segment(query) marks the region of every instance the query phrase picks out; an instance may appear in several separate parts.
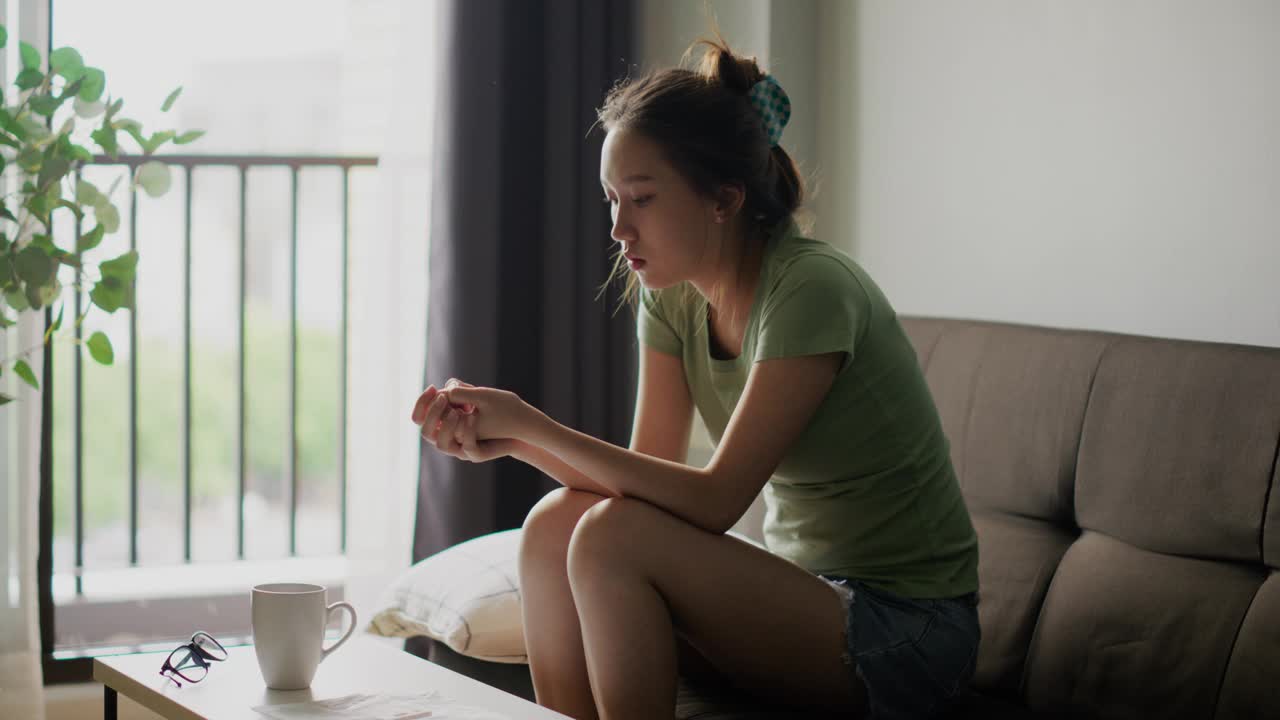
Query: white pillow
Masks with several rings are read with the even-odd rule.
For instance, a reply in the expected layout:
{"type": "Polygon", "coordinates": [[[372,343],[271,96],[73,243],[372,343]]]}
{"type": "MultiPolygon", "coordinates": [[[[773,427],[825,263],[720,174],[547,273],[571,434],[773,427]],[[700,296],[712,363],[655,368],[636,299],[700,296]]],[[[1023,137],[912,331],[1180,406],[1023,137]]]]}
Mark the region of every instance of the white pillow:
{"type": "Polygon", "coordinates": [[[407,570],[385,591],[367,632],[388,637],[410,637],[424,635],[442,642],[458,653],[483,660],[505,663],[526,663],[527,659],[523,634],[517,560],[522,529],[512,529],[483,536],[453,546],[420,561],[407,570]]]}
{"type": "MultiPolygon", "coordinates": [[[[503,663],[527,663],[522,623],[521,600],[517,562],[522,529],[512,529],[479,537],[454,546],[421,560],[403,573],[384,593],[367,632],[387,637],[411,637],[424,635],[442,642],[460,654],[479,659],[503,663]]],[[[761,543],[731,530],[728,535],[760,547],[761,543]]]]}

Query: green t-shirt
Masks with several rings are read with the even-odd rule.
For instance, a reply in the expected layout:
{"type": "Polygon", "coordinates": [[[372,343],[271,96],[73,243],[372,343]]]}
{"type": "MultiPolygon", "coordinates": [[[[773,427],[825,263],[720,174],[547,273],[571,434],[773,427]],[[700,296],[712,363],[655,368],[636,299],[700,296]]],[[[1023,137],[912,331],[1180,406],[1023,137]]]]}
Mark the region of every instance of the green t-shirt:
{"type": "Polygon", "coordinates": [[[695,406],[717,445],[738,402],[753,361],[842,351],[846,355],[830,390],[765,487],[764,539],[769,550],[815,573],[848,577],[909,597],[932,598],[956,596],[977,590],[978,541],[950,460],[948,439],[913,349],[886,297],[861,266],[831,245],[801,236],[794,222],[783,222],[768,242],[739,357],[727,360],[714,358],[709,351],[706,306],[690,285],[682,284],[658,291],[642,290],[636,330],[641,341],[659,351],[681,357],[695,406]]]}

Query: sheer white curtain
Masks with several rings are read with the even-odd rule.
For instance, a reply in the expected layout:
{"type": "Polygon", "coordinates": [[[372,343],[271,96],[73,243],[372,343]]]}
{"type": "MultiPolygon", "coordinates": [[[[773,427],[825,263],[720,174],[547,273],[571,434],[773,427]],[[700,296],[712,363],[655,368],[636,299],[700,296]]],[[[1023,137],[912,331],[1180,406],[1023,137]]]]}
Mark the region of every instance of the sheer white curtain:
{"type": "MultiPolygon", "coordinates": [[[[38,547],[39,455],[41,396],[7,370],[0,378],[0,391],[16,400],[0,408],[0,563],[4,568],[0,590],[0,715],[43,720],[45,715],[36,570],[38,547]]],[[[0,77],[11,78],[10,69],[17,66],[15,54],[19,38],[43,49],[47,25],[47,4],[33,0],[7,0],[0,5],[0,22],[6,26],[9,40],[0,61],[0,77]]],[[[0,331],[0,359],[9,358],[17,352],[40,345],[43,333],[43,313],[27,312],[18,316],[18,325],[0,331]]],[[[39,376],[44,354],[38,349],[25,358],[39,376]]],[[[11,172],[0,189],[14,180],[11,172]]]]}
{"type": "Polygon", "coordinates": [[[409,418],[413,402],[420,391],[425,356],[427,231],[431,204],[431,162],[435,112],[437,3],[396,0],[398,12],[393,57],[385,70],[391,74],[391,91],[398,96],[387,124],[376,182],[358,194],[352,229],[348,485],[348,573],[345,596],[357,607],[361,625],[367,627],[383,589],[410,564],[418,465],[419,438],[409,418]]]}
{"type": "MultiPolygon", "coordinates": [[[[17,400],[0,407],[0,471],[3,475],[3,484],[0,488],[0,560],[5,567],[0,603],[0,706],[5,717],[44,719],[44,703],[36,586],[36,563],[38,547],[37,518],[39,479],[38,457],[40,422],[40,395],[20,381],[9,371],[0,377],[0,391],[17,400]]],[[[0,332],[0,358],[6,358],[22,349],[38,345],[41,339],[41,318],[34,313],[26,313],[17,327],[0,332]]],[[[37,351],[28,358],[29,365],[39,373],[43,356],[37,351]]]]}

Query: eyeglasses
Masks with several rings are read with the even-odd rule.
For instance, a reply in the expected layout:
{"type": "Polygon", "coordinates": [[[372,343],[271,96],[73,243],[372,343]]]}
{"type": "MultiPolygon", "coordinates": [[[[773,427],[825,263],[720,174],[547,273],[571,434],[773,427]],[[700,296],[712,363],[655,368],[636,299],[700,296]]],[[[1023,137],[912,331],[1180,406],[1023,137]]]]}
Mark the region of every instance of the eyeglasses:
{"type": "Polygon", "coordinates": [[[228,654],[224,647],[210,635],[202,630],[192,635],[191,641],[174,649],[169,655],[162,666],[159,674],[169,677],[181,688],[181,684],[173,676],[180,677],[190,683],[197,683],[207,676],[211,662],[226,661],[228,654]]]}

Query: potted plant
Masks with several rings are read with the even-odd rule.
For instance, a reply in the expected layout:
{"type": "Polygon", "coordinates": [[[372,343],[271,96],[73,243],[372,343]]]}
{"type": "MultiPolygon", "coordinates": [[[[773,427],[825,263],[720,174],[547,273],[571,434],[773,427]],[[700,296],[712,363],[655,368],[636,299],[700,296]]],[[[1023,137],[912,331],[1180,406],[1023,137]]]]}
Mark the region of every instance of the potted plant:
{"type": "MultiPolygon", "coordinates": [[[[78,326],[94,307],[109,313],[134,307],[134,280],[139,256],[133,251],[96,263],[83,256],[120,227],[120,214],[111,197],[123,176],[104,191],[76,175],[80,167],[93,161],[95,152],[118,158],[122,140],[131,138],[143,156],[150,156],[167,143],[182,145],[193,142],[205,133],[200,130],[181,132],[171,129],[147,133],[139,122],[121,115],[124,100],[107,95],[104,70],[86,65],[79,52],[68,46],[51,51],[46,67],[38,50],[26,42],[19,43],[20,68],[11,86],[0,87],[0,171],[4,178],[4,195],[0,199],[0,332],[18,322],[15,314],[41,311],[58,302],[63,288],[58,276],[60,266],[73,268],[77,292],[89,287],[87,308],[72,321],[78,326]],[[54,215],[60,211],[72,214],[80,227],[93,227],[76,238],[53,238],[54,215]]],[[[58,308],[56,318],[44,333],[41,345],[21,349],[0,360],[0,374],[10,370],[38,391],[40,385],[26,357],[50,342],[62,328],[64,307],[58,308]]],[[[131,182],[152,197],[164,196],[171,184],[169,167],[156,159],[133,164],[131,182]]],[[[84,343],[93,359],[106,366],[113,362],[112,344],[103,332],[94,332],[84,343]]],[[[182,91],[180,86],[167,96],[160,109],[168,113],[182,91]]],[[[7,29],[0,25],[0,49],[8,43],[7,29]]],[[[13,399],[0,393],[0,406],[13,399]]]]}

